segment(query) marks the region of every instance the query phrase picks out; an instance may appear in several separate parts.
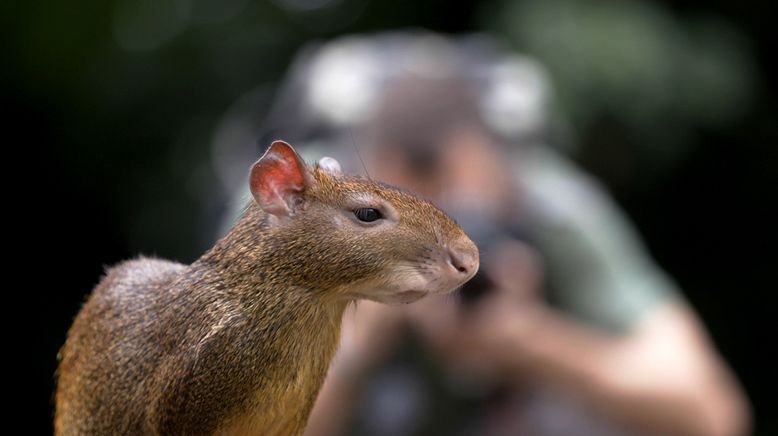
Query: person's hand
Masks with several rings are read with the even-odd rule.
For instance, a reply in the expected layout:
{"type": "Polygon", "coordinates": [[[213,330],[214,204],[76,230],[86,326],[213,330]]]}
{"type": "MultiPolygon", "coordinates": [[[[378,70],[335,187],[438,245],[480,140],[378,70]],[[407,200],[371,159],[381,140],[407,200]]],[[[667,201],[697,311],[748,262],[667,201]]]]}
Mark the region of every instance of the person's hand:
{"type": "Polygon", "coordinates": [[[480,373],[490,377],[502,377],[520,373],[525,363],[525,348],[533,339],[533,333],[539,328],[542,317],[546,309],[542,304],[534,301],[526,301],[522,302],[511,299],[506,292],[487,297],[475,307],[462,313],[456,334],[458,339],[456,346],[459,355],[456,361],[462,371],[480,373]]]}
{"type": "Polygon", "coordinates": [[[523,346],[532,339],[532,332],[545,309],[538,296],[538,289],[541,269],[538,256],[530,247],[518,241],[507,240],[493,247],[484,271],[495,286],[488,294],[472,306],[463,306],[457,299],[446,296],[430,298],[409,307],[409,318],[422,336],[447,365],[456,372],[488,378],[501,376],[507,372],[515,372],[521,368],[523,346]]]}
{"type": "Polygon", "coordinates": [[[385,305],[370,301],[363,301],[358,304],[347,309],[343,320],[340,346],[337,356],[339,367],[354,373],[362,373],[374,365],[384,360],[395,348],[400,339],[404,316],[403,307],[385,305]]]}

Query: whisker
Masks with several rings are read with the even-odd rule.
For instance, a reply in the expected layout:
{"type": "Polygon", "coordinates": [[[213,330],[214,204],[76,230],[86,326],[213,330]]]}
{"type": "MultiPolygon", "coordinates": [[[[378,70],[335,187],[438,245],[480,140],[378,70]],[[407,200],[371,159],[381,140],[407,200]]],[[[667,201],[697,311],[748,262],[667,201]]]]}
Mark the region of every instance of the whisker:
{"type": "Polygon", "coordinates": [[[373,180],[372,179],[370,175],[363,160],[358,147],[354,138],[353,131],[352,129],[349,129],[349,132],[352,142],[354,148],[358,157],[358,158],[362,165],[366,175],[369,180],[373,180]]]}

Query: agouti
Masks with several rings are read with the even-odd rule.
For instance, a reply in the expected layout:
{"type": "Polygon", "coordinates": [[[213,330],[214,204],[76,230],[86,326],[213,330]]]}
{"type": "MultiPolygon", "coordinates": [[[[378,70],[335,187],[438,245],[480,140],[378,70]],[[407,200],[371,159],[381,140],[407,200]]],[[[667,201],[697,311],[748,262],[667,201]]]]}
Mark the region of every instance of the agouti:
{"type": "Polygon", "coordinates": [[[350,301],[361,298],[390,303],[411,303],[427,294],[450,292],[472,278],[479,266],[479,251],[458,225],[441,210],[409,193],[381,183],[342,174],[336,161],[327,157],[314,166],[307,166],[289,144],[277,140],[251,169],[249,185],[254,199],[233,229],[190,266],[150,257],[130,260],[109,269],[75,319],[61,351],[56,393],[55,432],[59,435],[149,434],[154,435],[288,435],[301,434],[338,344],[342,314],[350,301]]]}

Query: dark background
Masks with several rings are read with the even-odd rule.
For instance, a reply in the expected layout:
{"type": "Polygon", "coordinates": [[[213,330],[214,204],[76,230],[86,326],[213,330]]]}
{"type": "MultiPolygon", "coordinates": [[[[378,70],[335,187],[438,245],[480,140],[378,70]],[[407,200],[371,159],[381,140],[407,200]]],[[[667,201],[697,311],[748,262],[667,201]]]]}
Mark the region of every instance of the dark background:
{"type": "MultiPolygon", "coordinates": [[[[11,331],[23,343],[21,365],[32,371],[24,383],[27,434],[50,434],[56,353],[81,302],[100,277],[104,266],[143,253],[190,262],[209,246],[228,198],[208,163],[213,131],[224,113],[244,92],[259,86],[271,95],[297,49],[308,41],[350,33],[419,26],[446,33],[491,29],[506,37],[512,45],[546,61],[561,90],[560,107],[578,99],[555,69],[552,56],[511,28],[510,1],[456,2],[441,1],[387,2],[361,0],[321,1],[174,1],[84,0],[77,2],[37,1],[3,4],[0,86],[6,120],[4,155],[7,200],[5,212],[20,223],[8,226],[7,250],[15,260],[9,273],[16,279],[10,293],[23,299],[5,310],[24,319],[11,331]],[[185,9],[186,25],[170,24],[185,9]],[[151,27],[140,33],[131,30],[140,23],[151,27]]],[[[653,255],[678,281],[708,327],[715,342],[744,385],[755,410],[756,435],[778,434],[775,350],[776,214],[772,211],[778,198],[778,110],[776,106],[775,19],[765,11],[766,3],[666,1],[621,3],[661,12],[681,32],[710,17],[735,29],[736,56],[723,63],[735,67],[734,89],[745,86],[748,96],[715,100],[724,108],[736,105],[738,110],[707,121],[660,108],[635,122],[622,111],[641,96],[592,102],[584,119],[569,109],[579,145],[573,157],[602,180],[636,223],[653,255]],[[654,149],[668,141],[679,142],[671,159],[654,149]]],[[[582,2],[618,11],[618,2],[582,2]]],[[[683,52],[666,54],[684,60],[683,52]]]]}

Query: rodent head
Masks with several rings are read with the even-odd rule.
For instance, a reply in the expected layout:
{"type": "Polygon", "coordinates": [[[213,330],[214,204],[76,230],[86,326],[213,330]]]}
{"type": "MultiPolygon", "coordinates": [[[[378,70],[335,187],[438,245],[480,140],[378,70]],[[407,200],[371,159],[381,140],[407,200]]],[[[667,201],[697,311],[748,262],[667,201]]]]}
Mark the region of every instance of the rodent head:
{"type": "Polygon", "coordinates": [[[338,162],[331,158],[323,158],[316,166],[307,166],[290,145],[276,140],[251,169],[250,186],[255,202],[267,214],[262,218],[267,232],[264,240],[272,266],[297,284],[324,290],[336,298],[348,299],[363,298],[388,303],[407,303],[417,300],[427,294],[451,292],[474,276],[479,266],[479,253],[477,247],[454,221],[438,208],[406,191],[374,181],[342,174],[338,162]]]}

